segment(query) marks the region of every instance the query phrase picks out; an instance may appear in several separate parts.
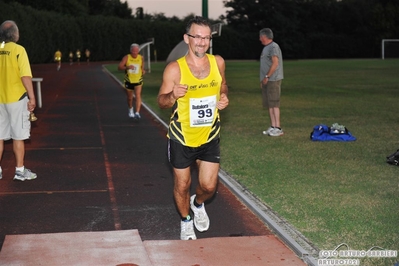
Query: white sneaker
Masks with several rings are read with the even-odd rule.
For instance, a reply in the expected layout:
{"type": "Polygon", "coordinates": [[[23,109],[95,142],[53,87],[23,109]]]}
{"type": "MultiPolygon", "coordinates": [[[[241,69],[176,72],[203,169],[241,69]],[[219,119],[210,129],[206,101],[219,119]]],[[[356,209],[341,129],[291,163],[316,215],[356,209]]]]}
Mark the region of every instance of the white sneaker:
{"type": "Polygon", "coordinates": [[[130,108],[128,114],[128,115],[130,118],[134,118],[134,113],[133,108],[130,108]]]}
{"type": "Polygon", "coordinates": [[[140,114],[137,112],[136,111],[134,118],[138,120],[142,119],[141,118],[140,114]]]}
{"type": "Polygon", "coordinates": [[[262,134],[266,135],[270,135],[268,134],[275,128],[270,126],[267,130],[262,132],[262,134]]]}
{"type": "Polygon", "coordinates": [[[32,170],[25,168],[23,172],[16,170],[15,175],[13,179],[14,180],[24,181],[27,180],[32,180],[37,178],[37,174],[30,171],[32,170]]]}
{"type": "Polygon", "coordinates": [[[283,135],[284,133],[282,129],[274,128],[271,132],[270,130],[269,136],[273,136],[275,137],[283,135]]]}
{"type": "Polygon", "coordinates": [[[198,231],[203,232],[208,230],[210,225],[210,221],[205,209],[204,202],[200,207],[196,207],[194,204],[194,200],[196,196],[197,195],[192,195],[190,198],[190,207],[194,214],[194,218],[193,216],[195,226],[198,231]]]}
{"type": "Polygon", "coordinates": [[[195,240],[197,239],[195,234],[194,229],[193,220],[189,220],[191,221],[181,221],[181,232],[180,236],[181,240],[195,240]]]}

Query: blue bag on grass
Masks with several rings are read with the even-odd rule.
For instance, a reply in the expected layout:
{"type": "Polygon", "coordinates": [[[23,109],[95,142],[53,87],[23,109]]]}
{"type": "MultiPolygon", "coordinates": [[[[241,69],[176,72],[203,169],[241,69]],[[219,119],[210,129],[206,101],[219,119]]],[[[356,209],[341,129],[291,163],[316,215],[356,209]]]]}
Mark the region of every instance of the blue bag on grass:
{"type": "Polygon", "coordinates": [[[313,130],[310,135],[310,139],[313,141],[355,141],[356,137],[352,136],[352,134],[348,131],[346,127],[335,124],[331,128],[326,125],[322,124],[321,124],[314,126],[313,130]]]}

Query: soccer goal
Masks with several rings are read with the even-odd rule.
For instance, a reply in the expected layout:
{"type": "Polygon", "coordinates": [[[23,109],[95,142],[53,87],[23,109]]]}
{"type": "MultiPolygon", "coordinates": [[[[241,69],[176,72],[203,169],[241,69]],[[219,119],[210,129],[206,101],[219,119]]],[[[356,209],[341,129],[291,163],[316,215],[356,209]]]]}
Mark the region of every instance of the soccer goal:
{"type": "Polygon", "coordinates": [[[144,67],[146,71],[146,72],[151,73],[151,62],[150,45],[153,44],[154,44],[154,38],[150,38],[147,43],[140,44],[139,48],[139,52],[144,58],[144,67]]]}
{"type": "Polygon", "coordinates": [[[398,58],[399,56],[399,39],[383,39],[382,41],[382,45],[381,49],[382,53],[382,59],[389,58],[398,58]]]}

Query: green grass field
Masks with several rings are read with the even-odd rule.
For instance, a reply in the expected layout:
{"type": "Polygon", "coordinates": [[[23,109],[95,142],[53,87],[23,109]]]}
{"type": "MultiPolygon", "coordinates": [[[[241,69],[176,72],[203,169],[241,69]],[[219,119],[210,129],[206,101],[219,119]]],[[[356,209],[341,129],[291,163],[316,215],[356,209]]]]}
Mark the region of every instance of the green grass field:
{"type": "MultiPolygon", "coordinates": [[[[281,122],[285,135],[275,138],[261,135],[269,125],[268,111],[262,108],[259,81],[259,61],[226,61],[226,76],[229,87],[230,106],[221,112],[222,126],[221,146],[222,154],[221,167],[303,234],[320,250],[331,250],[343,242],[353,250],[367,250],[375,246],[391,250],[399,250],[399,167],[389,165],[385,162],[386,156],[399,149],[399,60],[361,59],[355,60],[314,60],[284,61],[285,78],[282,83],[281,122]],[[345,125],[358,140],[354,142],[311,142],[309,137],[314,125],[321,124],[332,126],[333,122],[345,125]]],[[[170,110],[160,110],[155,102],[159,88],[165,63],[152,63],[152,71],[146,75],[143,91],[144,102],[163,119],[168,120],[170,110]]],[[[361,259],[361,265],[393,265],[399,258],[383,259],[361,259]]],[[[122,80],[123,73],[116,71],[116,65],[107,65],[108,69],[122,80]]]]}

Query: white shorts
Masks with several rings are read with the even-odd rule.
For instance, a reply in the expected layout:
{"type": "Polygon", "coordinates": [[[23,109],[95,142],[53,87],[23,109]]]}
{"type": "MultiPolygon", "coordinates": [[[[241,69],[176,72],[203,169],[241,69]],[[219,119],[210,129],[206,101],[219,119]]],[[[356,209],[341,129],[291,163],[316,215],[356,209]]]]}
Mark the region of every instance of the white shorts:
{"type": "Polygon", "coordinates": [[[24,97],[23,99],[17,102],[12,103],[8,104],[0,104],[0,140],[7,140],[11,139],[18,140],[22,140],[29,139],[30,135],[31,123],[29,120],[30,113],[27,108],[28,97],[24,97]]]}

